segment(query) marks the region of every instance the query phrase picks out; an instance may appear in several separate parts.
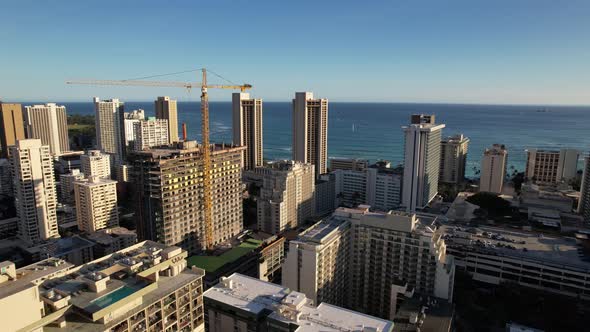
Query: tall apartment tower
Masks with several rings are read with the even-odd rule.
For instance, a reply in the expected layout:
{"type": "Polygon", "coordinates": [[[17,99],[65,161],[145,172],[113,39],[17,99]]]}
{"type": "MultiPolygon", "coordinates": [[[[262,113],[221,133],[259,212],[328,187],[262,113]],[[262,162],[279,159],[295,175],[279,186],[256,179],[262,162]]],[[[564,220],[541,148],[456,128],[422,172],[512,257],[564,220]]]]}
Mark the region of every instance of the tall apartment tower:
{"type": "Polygon", "coordinates": [[[458,184],[464,181],[465,175],[469,139],[461,134],[460,134],[446,138],[441,141],[441,150],[440,167],[439,182],[453,184],[458,184]]]}
{"type": "Polygon", "coordinates": [[[97,96],[93,99],[95,107],[96,137],[98,149],[112,156],[111,163],[115,166],[123,163],[125,156],[125,146],[124,113],[124,103],[117,99],[113,99],[101,101],[97,96]]]}
{"type": "Polygon", "coordinates": [[[409,126],[403,127],[405,136],[404,177],[403,181],[402,204],[408,212],[413,212],[417,209],[425,208],[437,194],[439,177],[441,140],[442,130],[445,126],[444,124],[436,124],[434,115],[415,114],[411,116],[411,122],[409,126]]]}
{"type": "Polygon", "coordinates": [[[0,130],[1,158],[8,158],[9,152],[9,146],[15,145],[17,140],[25,139],[24,125],[21,104],[2,103],[0,100],[0,130]]]}
{"type": "Polygon", "coordinates": [[[315,189],[314,185],[315,181],[314,165],[291,161],[276,161],[263,168],[257,168],[256,172],[262,175],[263,183],[257,203],[257,213],[258,229],[271,234],[277,234],[285,230],[295,228],[303,224],[306,219],[314,216],[315,212],[315,189]]]}
{"type": "Polygon", "coordinates": [[[168,121],[164,119],[149,118],[148,120],[142,120],[134,123],[134,150],[139,151],[159,146],[168,145],[169,143],[169,137],[168,132],[169,128],[168,121]]]}
{"type": "Polygon", "coordinates": [[[232,98],[233,130],[233,145],[247,146],[244,153],[242,165],[244,169],[249,170],[262,166],[263,160],[263,116],[262,99],[251,99],[249,93],[233,93],[232,98]]]}
{"type": "Polygon", "coordinates": [[[293,142],[292,146],[293,152],[293,160],[315,165],[315,173],[317,179],[323,174],[327,173],[328,113],[328,99],[314,99],[313,92],[297,92],[293,101],[293,114],[292,118],[293,142]]]}
{"type": "Polygon", "coordinates": [[[25,130],[28,138],[32,138],[41,139],[43,145],[50,145],[50,150],[52,155],[57,156],[69,151],[69,142],[66,110],[65,106],[60,106],[54,103],[48,103],[44,105],[25,106],[24,117],[26,129],[25,130]]]}
{"type": "Polygon", "coordinates": [[[51,238],[59,238],[56,210],[57,200],[53,164],[49,146],[42,144],[40,139],[25,139],[17,141],[16,145],[11,148],[11,162],[14,179],[15,204],[18,218],[18,236],[28,244],[35,244],[51,238]]]}
{"type": "Polygon", "coordinates": [[[134,128],[134,124],[141,120],[145,120],[145,113],[143,109],[138,109],[131,112],[124,112],[124,117],[125,143],[128,148],[135,140],[134,128]]]}
{"type": "Polygon", "coordinates": [[[178,133],[177,106],[177,101],[171,99],[167,95],[162,97],[158,97],[155,102],[156,118],[159,119],[163,119],[168,121],[168,125],[169,143],[175,142],[179,140],[178,133]]]}
{"type": "Polygon", "coordinates": [[[83,174],[87,177],[96,176],[107,179],[111,178],[111,164],[110,160],[111,156],[107,154],[103,153],[99,150],[89,150],[85,155],[80,156],[81,170],[83,174]]]}
{"type": "Polygon", "coordinates": [[[555,184],[575,178],[577,174],[577,166],[580,153],[578,150],[570,149],[562,149],[558,151],[554,150],[547,150],[529,149],[527,152],[527,164],[525,172],[525,177],[532,179],[537,183],[544,184],[555,184]]]}
{"type": "Polygon", "coordinates": [[[117,208],[117,192],[116,187],[117,181],[101,178],[97,176],[91,176],[87,179],[74,182],[74,186],[78,227],[80,231],[91,233],[101,229],[118,226],[119,222],[119,216],[117,208]]]}
{"type": "Polygon", "coordinates": [[[590,157],[586,157],[584,161],[584,167],[581,185],[580,192],[580,198],[578,206],[578,213],[582,215],[585,221],[590,222],[590,157]]]}
{"type": "MultiPolygon", "coordinates": [[[[202,158],[201,147],[194,141],[181,141],[165,147],[133,152],[130,159],[132,164],[131,175],[135,187],[137,207],[136,212],[138,235],[139,240],[149,239],[163,243],[182,247],[193,254],[206,248],[202,193],[202,158]]],[[[211,153],[212,170],[212,204],[213,246],[221,243],[240,233],[243,229],[242,208],[241,157],[244,147],[216,145],[211,153]]]]}
{"type": "Polygon", "coordinates": [[[480,182],[480,186],[479,190],[482,192],[489,192],[499,194],[502,192],[503,184],[506,173],[507,158],[508,152],[504,145],[494,144],[492,147],[485,150],[483,156],[481,164],[480,182]]]}
{"type": "Polygon", "coordinates": [[[75,203],[75,195],[74,182],[84,179],[84,174],[78,169],[72,169],[71,173],[65,174],[60,174],[60,186],[61,184],[60,193],[60,202],[63,203],[70,204],[75,203]]]}

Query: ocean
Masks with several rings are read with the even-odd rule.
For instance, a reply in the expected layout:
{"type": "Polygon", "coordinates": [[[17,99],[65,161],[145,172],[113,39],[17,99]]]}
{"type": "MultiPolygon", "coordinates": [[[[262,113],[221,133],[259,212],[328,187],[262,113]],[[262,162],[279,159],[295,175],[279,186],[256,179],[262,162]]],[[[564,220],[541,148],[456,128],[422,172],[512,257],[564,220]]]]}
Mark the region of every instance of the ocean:
{"type": "MultiPolygon", "coordinates": [[[[482,154],[485,148],[495,143],[506,144],[508,151],[508,161],[509,173],[514,169],[524,171],[527,148],[540,148],[559,149],[565,147],[579,149],[585,154],[590,150],[590,107],[554,106],[472,105],[460,104],[378,103],[348,103],[330,102],[329,107],[328,151],[329,157],[355,157],[375,161],[381,159],[390,160],[394,166],[403,162],[403,133],[401,127],[409,123],[409,116],[414,113],[435,114],[437,122],[447,124],[442,136],[461,133],[470,138],[466,175],[471,177],[479,167],[482,154]]],[[[291,157],[291,102],[263,102],[264,159],[287,159],[291,157]]],[[[231,102],[210,102],[211,142],[232,142],[231,102]]],[[[200,139],[200,102],[186,102],[178,101],[179,128],[184,121],[187,125],[189,139],[200,139]]],[[[92,114],[94,110],[92,102],[64,102],[68,114],[92,114]]],[[[125,102],[126,111],[142,108],[148,116],[154,116],[154,102],[125,102]]]]}

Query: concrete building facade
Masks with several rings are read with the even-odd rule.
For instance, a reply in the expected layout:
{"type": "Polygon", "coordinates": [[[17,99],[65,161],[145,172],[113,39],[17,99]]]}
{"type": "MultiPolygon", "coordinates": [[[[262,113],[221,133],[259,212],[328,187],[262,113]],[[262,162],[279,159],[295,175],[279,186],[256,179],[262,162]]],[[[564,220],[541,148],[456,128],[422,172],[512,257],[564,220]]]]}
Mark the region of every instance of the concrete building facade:
{"type": "Polygon", "coordinates": [[[205,304],[205,322],[206,330],[210,332],[242,331],[257,332],[289,332],[293,331],[318,332],[352,331],[393,332],[393,322],[381,319],[325,303],[318,304],[300,292],[292,291],[288,288],[235,273],[222,279],[220,283],[206,291],[203,296],[205,304]]]}
{"type": "Polygon", "coordinates": [[[117,207],[117,192],[116,187],[117,181],[101,178],[97,176],[92,176],[87,179],[78,181],[74,183],[78,230],[89,233],[106,228],[115,227],[119,225],[119,215],[117,207]]]}
{"type": "Polygon", "coordinates": [[[10,160],[3,158],[0,161],[0,195],[7,197],[14,197],[13,184],[13,179],[11,171],[10,160]]]}
{"type": "Polygon", "coordinates": [[[314,165],[285,160],[269,163],[265,168],[257,168],[256,172],[262,175],[262,185],[257,202],[257,215],[258,229],[271,234],[277,234],[286,230],[295,228],[303,224],[305,220],[315,215],[315,169],[314,165]]]}
{"type": "Polygon", "coordinates": [[[590,222],[590,157],[586,157],[584,161],[584,167],[581,185],[580,192],[580,200],[579,200],[577,212],[582,215],[585,221],[590,222]]]}
{"type": "Polygon", "coordinates": [[[470,139],[460,134],[446,138],[441,141],[441,156],[439,182],[451,184],[457,184],[462,183],[465,179],[465,174],[469,140],[470,139]]]}
{"type": "Polygon", "coordinates": [[[246,146],[246,149],[244,153],[242,165],[244,169],[249,170],[263,166],[263,112],[262,99],[258,99],[250,98],[250,93],[233,93],[232,98],[233,139],[233,145],[246,146]]]}
{"type": "Polygon", "coordinates": [[[89,150],[86,154],[80,156],[81,170],[83,174],[87,177],[94,176],[98,176],[102,178],[109,179],[111,178],[111,163],[110,161],[111,155],[103,153],[99,150],[89,150]]]}
{"type": "Polygon", "coordinates": [[[369,160],[354,158],[341,158],[331,157],[329,160],[330,165],[329,166],[330,171],[340,170],[344,170],[361,171],[368,167],[369,167],[369,160]]]}
{"type": "Polygon", "coordinates": [[[327,173],[328,135],[328,99],[314,99],[313,92],[297,92],[293,101],[293,114],[292,119],[293,141],[292,146],[293,160],[315,165],[315,173],[317,179],[323,174],[327,173]]]}
{"type": "Polygon", "coordinates": [[[25,130],[27,138],[32,138],[41,139],[43,145],[49,145],[52,156],[58,156],[70,150],[68,133],[66,109],[65,106],[60,106],[54,103],[48,103],[44,105],[25,106],[24,116],[25,124],[25,130]]]}
{"type": "Polygon", "coordinates": [[[134,150],[140,151],[154,147],[168,145],[169,141],[168,130],[169,128],[167,120],[161,119],[150,118],[147,120],[142,120],[134,123],[134,150]]]}
{"type": "Polygon", "coordinates": [[[49,146],[42,144],[40,139],[26,139],[17,141],[16,145],[11,148],[11,164],[14,181],[15,205],[19,219],[18,228],[18,237],[28,244],[35,244],[53,238],[59,238],[56,210],[57,204],[57,198],[54,175],[53,164],[49,146]]]}
{"type": "Polygon", "coordinates": [[[438,189],[441,148],[441,143],[442,129],[446,126],[443,124],[435,124],[435,115],[411,115],[411,122],[409,126],[403,127],[405,138],[403,191],[402,196],[402,204],[408,212],[413,212],[419,209],[426,207],[430,202],[438,193],[438,189]]]}
{"type": "Polygon", "coordinates": [[[179,140],[178,131],[177,106],[177,101],[172,99],[167,96],[157,97],[157,100],[155,101],[156,119],[167,120],[168,126],[168,133],[169,143],[175,142],[179,140]]]}
{"type": "MultiPolygon", "coordinates": [[[[202,200],[202,159],[201,148],[194,140],[176,143],[167,147],[134,152],[131,157],[132,168],[131,176],[135,185],[137,208],[136,213],[139,240],[148,239],[171,245],[177,245],[192,253],[197,253],[206,248],[202,200]]],[[[216,145],[211,152],[212,168],[211,180],[212,188],[212,205],[213,245],[217,245],[232,238],[243,230],[242,209],[241,157],[244,147],[216,145]]]]}
{"type": "Polygon", "coordinates": [[[22,108],[21,104],[7,103],[0,102],[0,141],[1,149],[0,153],[2,158],[8,158],[9,154],[9,146],[15,145],[18,140],[25,139],[24,123],[23,118],[22,108]]]}
{"type": "Polygon", "coordinates": [[[113,166],[122,164],[125,159],[125,146],[124,113],[124,103],[117,99],[113,99],[101,101],[97,96],[93,99],[95,107],[95,119],[97,148],[103,152],[111,155],[111,162],[113,166]]]}
{"type": "Polygon", "coordinates": [[[527,152],[527,162],[525,172],[525,177],[532,180],[537,183],[542,184],[556,184],[570,180],[576,177],[577,173],[577,168],[580,151],[572,149],[550,150],[529,149],[527,152]]]}
{"type": "Polygon", "coordinates": [[[127,147],[132,147],[133,142],[135,141],[134,124],[142,120],[145,120],[145,112],[142,108],[131,112],[124,112],[124,117],[125,143],[127,147]]]}
{"type": "Polygon", "coordinates": [[[60,180],[60,203],[71,204],[75,202],[74,182],[84,179],[84,174],[79,171],[81,170],[76,169],[72,169],[71,173],[65,174],[61,174],[59,178],[60,180]]]}
{"type": "Polygon", "coordinates": [[[499,194],[502,192],[503,185],[506,174],[507,157],[508,153],[504,145],[494,144],[491,148],[487,148],[484,152],[481,164],[480,182],[480,186],[479,190],[483,192],[489,192],[499,194]]]}

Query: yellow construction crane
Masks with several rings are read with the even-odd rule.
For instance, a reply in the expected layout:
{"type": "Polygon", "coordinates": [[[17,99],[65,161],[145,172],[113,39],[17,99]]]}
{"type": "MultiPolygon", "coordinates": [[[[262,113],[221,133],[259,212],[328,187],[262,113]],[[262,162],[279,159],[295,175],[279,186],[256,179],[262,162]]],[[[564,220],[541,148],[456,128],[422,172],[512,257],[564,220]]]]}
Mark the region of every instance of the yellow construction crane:
{"type": "MultiPolygon", "coordinates": [[[[207,82],[207,72],[205,68],[201,68],[202,78],[201,83],[169,82],[163,81],[125,80],[90,80],[68,81],[65,84],[96,85],[133,86],[156,87],[176,87],[189,89],[196,88],[201,88],[202,143],[203,163],[203,201],[205,218],[205,229],[206,245],[207,249],[213,249],[213,236],[212,213],[211,204],[212,206],[211,177],[211,151],[209,137],[209,120],[208,89],[228,89],[239,90],[243,92],[253,87],[249,84],[237,85],[225,85],[215,84],[209,85],[207,82]]],[[[156,75],[160,77],[165,75],[156,75]]]]}

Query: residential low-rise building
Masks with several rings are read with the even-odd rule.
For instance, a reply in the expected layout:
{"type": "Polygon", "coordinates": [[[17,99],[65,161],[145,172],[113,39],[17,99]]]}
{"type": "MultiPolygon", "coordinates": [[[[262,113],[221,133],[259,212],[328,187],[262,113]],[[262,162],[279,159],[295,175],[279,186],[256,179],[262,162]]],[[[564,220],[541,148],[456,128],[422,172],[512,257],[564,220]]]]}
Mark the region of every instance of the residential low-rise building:
{"type": "Polygon", "coordinates": [[[85,238],[95,243],[93,250],[94,257],[99,258],[113,253],[133,245],[137,243],[137,236],[136,232],[127,229],[123,227],[113,227],[99,230],[95,232],[83,234],[85,238]]]}
{"type": "Polygon", "coordinates": [[[264,332],[289,332],[294,331],[317,332],[366,331],[393,332],[393,322],[381,319],[325,303],[317,305],[303,294],[278,285],[242,275],[237,273],[222,279],[220,283],[206,291],[203,296],[205,303],[205,322],[206,330],[210,332],[241,331],[264,332]]]}

